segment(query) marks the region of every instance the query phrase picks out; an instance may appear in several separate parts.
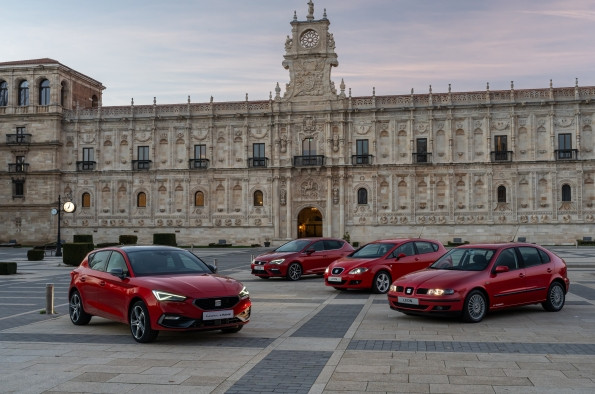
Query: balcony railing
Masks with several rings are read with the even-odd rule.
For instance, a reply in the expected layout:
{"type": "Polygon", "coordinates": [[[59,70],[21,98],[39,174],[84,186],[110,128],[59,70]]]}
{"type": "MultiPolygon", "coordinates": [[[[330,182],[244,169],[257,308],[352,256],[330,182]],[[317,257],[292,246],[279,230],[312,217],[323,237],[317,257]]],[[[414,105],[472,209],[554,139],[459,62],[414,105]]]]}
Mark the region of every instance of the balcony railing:
{"type": "Polygon", "coordinates": [[[96,162],[94,161],[76,161],[77,171],[94,171],[96,168],[96,162]]]}
{"type": "Polygon", "coordinates": [[[373,164],[373,155],[352,155],[352,165],[369,165],[373,164]]]}
{"type": "Polygon", "coordinates": [[[133,160],[132,163],[132,169],[135,170],[149,170],[151,167],[152,160],[133,160]]]}
{"type": "Polygon", "coordinates": [[[298,167],[305,166],[323,166],[324,164],[324,155],[311,155],[307,156],[294,156],[294,166],[298,167]]]}
{"type": "Polygon", "coordinates": [[[9,144],[30,144],[31,142],[31,134],[7,134],[6,137],[6,143],[9,144]]]}
{"type": "Polygon", "coordinates": [[[269,159],[265,157],[257,157],[255,158],[249,158],[248,161],[248,166],[251,167],[261,167],[265,168],[268,167],[268,161],[269,159]]]}
{"type": "Polygon", "coordinates": [[[29,163],[9,163],[9,167],[8,172],[11,173],[23,173],[28,172],[29,167],[29,163]]]}
{"type": "Polygon", "coordinates": [[[207,169],[209,166],[209,160],[207,159],[190,159],[189,162],[189,169],[207,169]]]}
{"type": "Polygon", "coordinates": [[[578,150],[576,149],[566,149],[562,150],[556,150],[554,151],[556,160],[577,160],[578,158],[578,150]]]}
{"type": "Polygon", "coordinates": [[[431,164],[432,162],[432,153],[424,152],[419,153],[415,152],[413,154],[413,163],[420,164],[431,164]]]}
{"type": "Polygon", "coordinates": [[[491,154],[491,161],[494,162],[500,162],[500,161],[504,162],[508,162],[512,161],[512,156],[513,152],[511,151],[492,151],[491,154]]]}

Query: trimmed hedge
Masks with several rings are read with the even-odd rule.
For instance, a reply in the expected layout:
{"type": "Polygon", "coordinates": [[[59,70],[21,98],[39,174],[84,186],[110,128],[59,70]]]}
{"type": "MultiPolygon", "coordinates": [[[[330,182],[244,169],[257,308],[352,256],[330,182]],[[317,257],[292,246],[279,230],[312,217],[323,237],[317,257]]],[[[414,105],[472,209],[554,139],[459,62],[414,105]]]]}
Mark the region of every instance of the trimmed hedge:
{"type": "Polygon", "coordinates": [[[153,243],[154,245],[158,245],[177,246],[176,239],[176,234],[174,233],[156,233],[158,234],[153,234],[153,243]]]}
{"type": "Polygon", "coordinates": [[[0,262],[0,275],[7,275],[16,274],[17,270],[17,263],[15,262],[0,262]]]}
{"type": "Polygon", "coordinates": [[[77,235],[73,235],[73,243],[93,243],[93,235],[91,234],[81,234],[77,235]]]}
{"type": "Polygon", "coordinates": [[[95,246],[98,248],[101,248],[114,246],[118,246],[121,244],[117,243],[111,242],[108,242],[104,243],[99,243],[95,246]]]}
{"type": "Polygon", "coordinates": [[[138,236],[134,235],[120,235],[119,238],[119,243],[123,245],[132,245],[137,244],[138,238],[138,236]]]}
{"type": "Polygon", "coordinates": [[[27,257],[29,261],[39,261],[44,259],[45,252],[44,250],[36,249],[31,249],[27,251],[27,257]]]}
{"type": "Polygon", "coordinates": [[[94,249],[93,243],[66,243],[62,245],[63,247],[63,262],[68,265],[74,266],[78,266],[82,261],[87,254],[94,249]]]}

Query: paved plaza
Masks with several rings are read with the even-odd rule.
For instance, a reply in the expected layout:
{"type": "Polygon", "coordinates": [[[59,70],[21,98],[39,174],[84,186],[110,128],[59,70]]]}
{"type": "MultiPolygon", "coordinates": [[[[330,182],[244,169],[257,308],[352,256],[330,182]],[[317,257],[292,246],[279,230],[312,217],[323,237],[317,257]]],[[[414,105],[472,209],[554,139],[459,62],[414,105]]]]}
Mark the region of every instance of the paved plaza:
{"type": "Polygon", "coordinates": [[[263,280],[250,275],[249,258],[264,249],[194,249],[208,263],[216,262],[220,273],[242,280],[250,291],[253,304],[252,321],[237,334],[214,332],[172,333],[162,332],[154,344],[136,344],[125,325],[94,317],[88,326],[73,326],[67,314],[67,291],[71,267],[62,265],[59,258],[49,256],[39,262],[27,262],[25,249],[0,248],[0,261],[18,261],[18,275],[0,276],[0,392],[37,393],[78,392],[119,393],[398,393],[595,393],[595,248],[551,248],[568,262],[571,287],[564,310],[557,313],[546,312],[538,305],[489,314],[481,323],[469,324],[452,319],[412,317],[390,310],[385,296],[358,291],[338,291],[325,286],[321,277],[315,275],[293,283],[279,279],[263,280]],[[43,314],[47,283],[54,284],[56,315],[43,314]]]}

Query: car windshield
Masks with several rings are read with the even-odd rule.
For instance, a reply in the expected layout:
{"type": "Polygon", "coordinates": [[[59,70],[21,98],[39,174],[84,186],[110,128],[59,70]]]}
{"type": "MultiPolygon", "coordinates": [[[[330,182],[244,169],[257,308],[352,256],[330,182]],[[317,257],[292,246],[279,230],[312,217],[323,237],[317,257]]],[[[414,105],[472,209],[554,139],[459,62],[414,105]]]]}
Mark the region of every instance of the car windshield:
{"type": "Polygon", "coordinates": [[[357,250],[349,256],[351,257],[360,258],[376,258],[381,257],[388,253],[395,245],[391,243],[370,243],[357,250]]]}
{"type": "Polygon", "coordinates": [[[293,240],[281,246],[275,250],[273,251],[278,252],[298,252],[300,251],[310,243],[310,240],[293,240]]]}
{"type": "Polygon", "coordinates": [[[495,249],[473,248],[456,248],[451,250],[431,265],[430,268],[435,269],[471,271],[481,271],[485,269],[495,253],[495,249]]]}
{"type": "Polygon", "coordinates": [[[212,273],[208,266],[196,256],[188,251],[182,250],[141,250],[137,251],[129,251],[127,254],[131,264],[133,273],[137,276],[165,275],[178,274],[203,274],[212,273]]]}

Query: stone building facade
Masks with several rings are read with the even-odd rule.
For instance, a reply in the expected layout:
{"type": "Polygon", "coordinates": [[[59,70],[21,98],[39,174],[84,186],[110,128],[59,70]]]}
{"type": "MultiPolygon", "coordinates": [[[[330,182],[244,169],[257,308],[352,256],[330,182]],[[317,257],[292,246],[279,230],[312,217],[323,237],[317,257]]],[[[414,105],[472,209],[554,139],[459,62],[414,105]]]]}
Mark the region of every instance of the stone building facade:
{"type": "Polygon", "coordinates": [[[71,240],[73,234],[93,233],[95,242],[114,242],[120,234],[136,234],[141,242],[151,242],[153,233],[176,232],[178,244],[206,244],[223,239],[232,244],[276,243],[305,235],[343,236],[349,232],[351,240],[361,242],[390,237],[430,237],[446,242],[456,237],[469,242],[506,241],[523,237],[529,242],[567,244],[592,235],[595,218],[595,159],[593,135],[595,87],[550,87],[534,89],[495,91],[431,93],[389,96],[352,97],[343,80],[337,88],[331,78],[331,70],[339,64],[327,14],[316,20],[311,1],[305,21],[294,16],[285,44],[284,67],[290,72],[283,92],[278,83],[268,100],[233,102],[184,103],[173,105],[131,105],[108,107],[100,105],[104,85],[51,59],[0,63],[0,133],[6,136],[0,143],[0,241],[15,239],[22,243],[41,243],[56,240],[57,216],[51,214],[59,199],[71,198],[78,206],[74,213],[61,212],[62,239],[71,240]]]}

